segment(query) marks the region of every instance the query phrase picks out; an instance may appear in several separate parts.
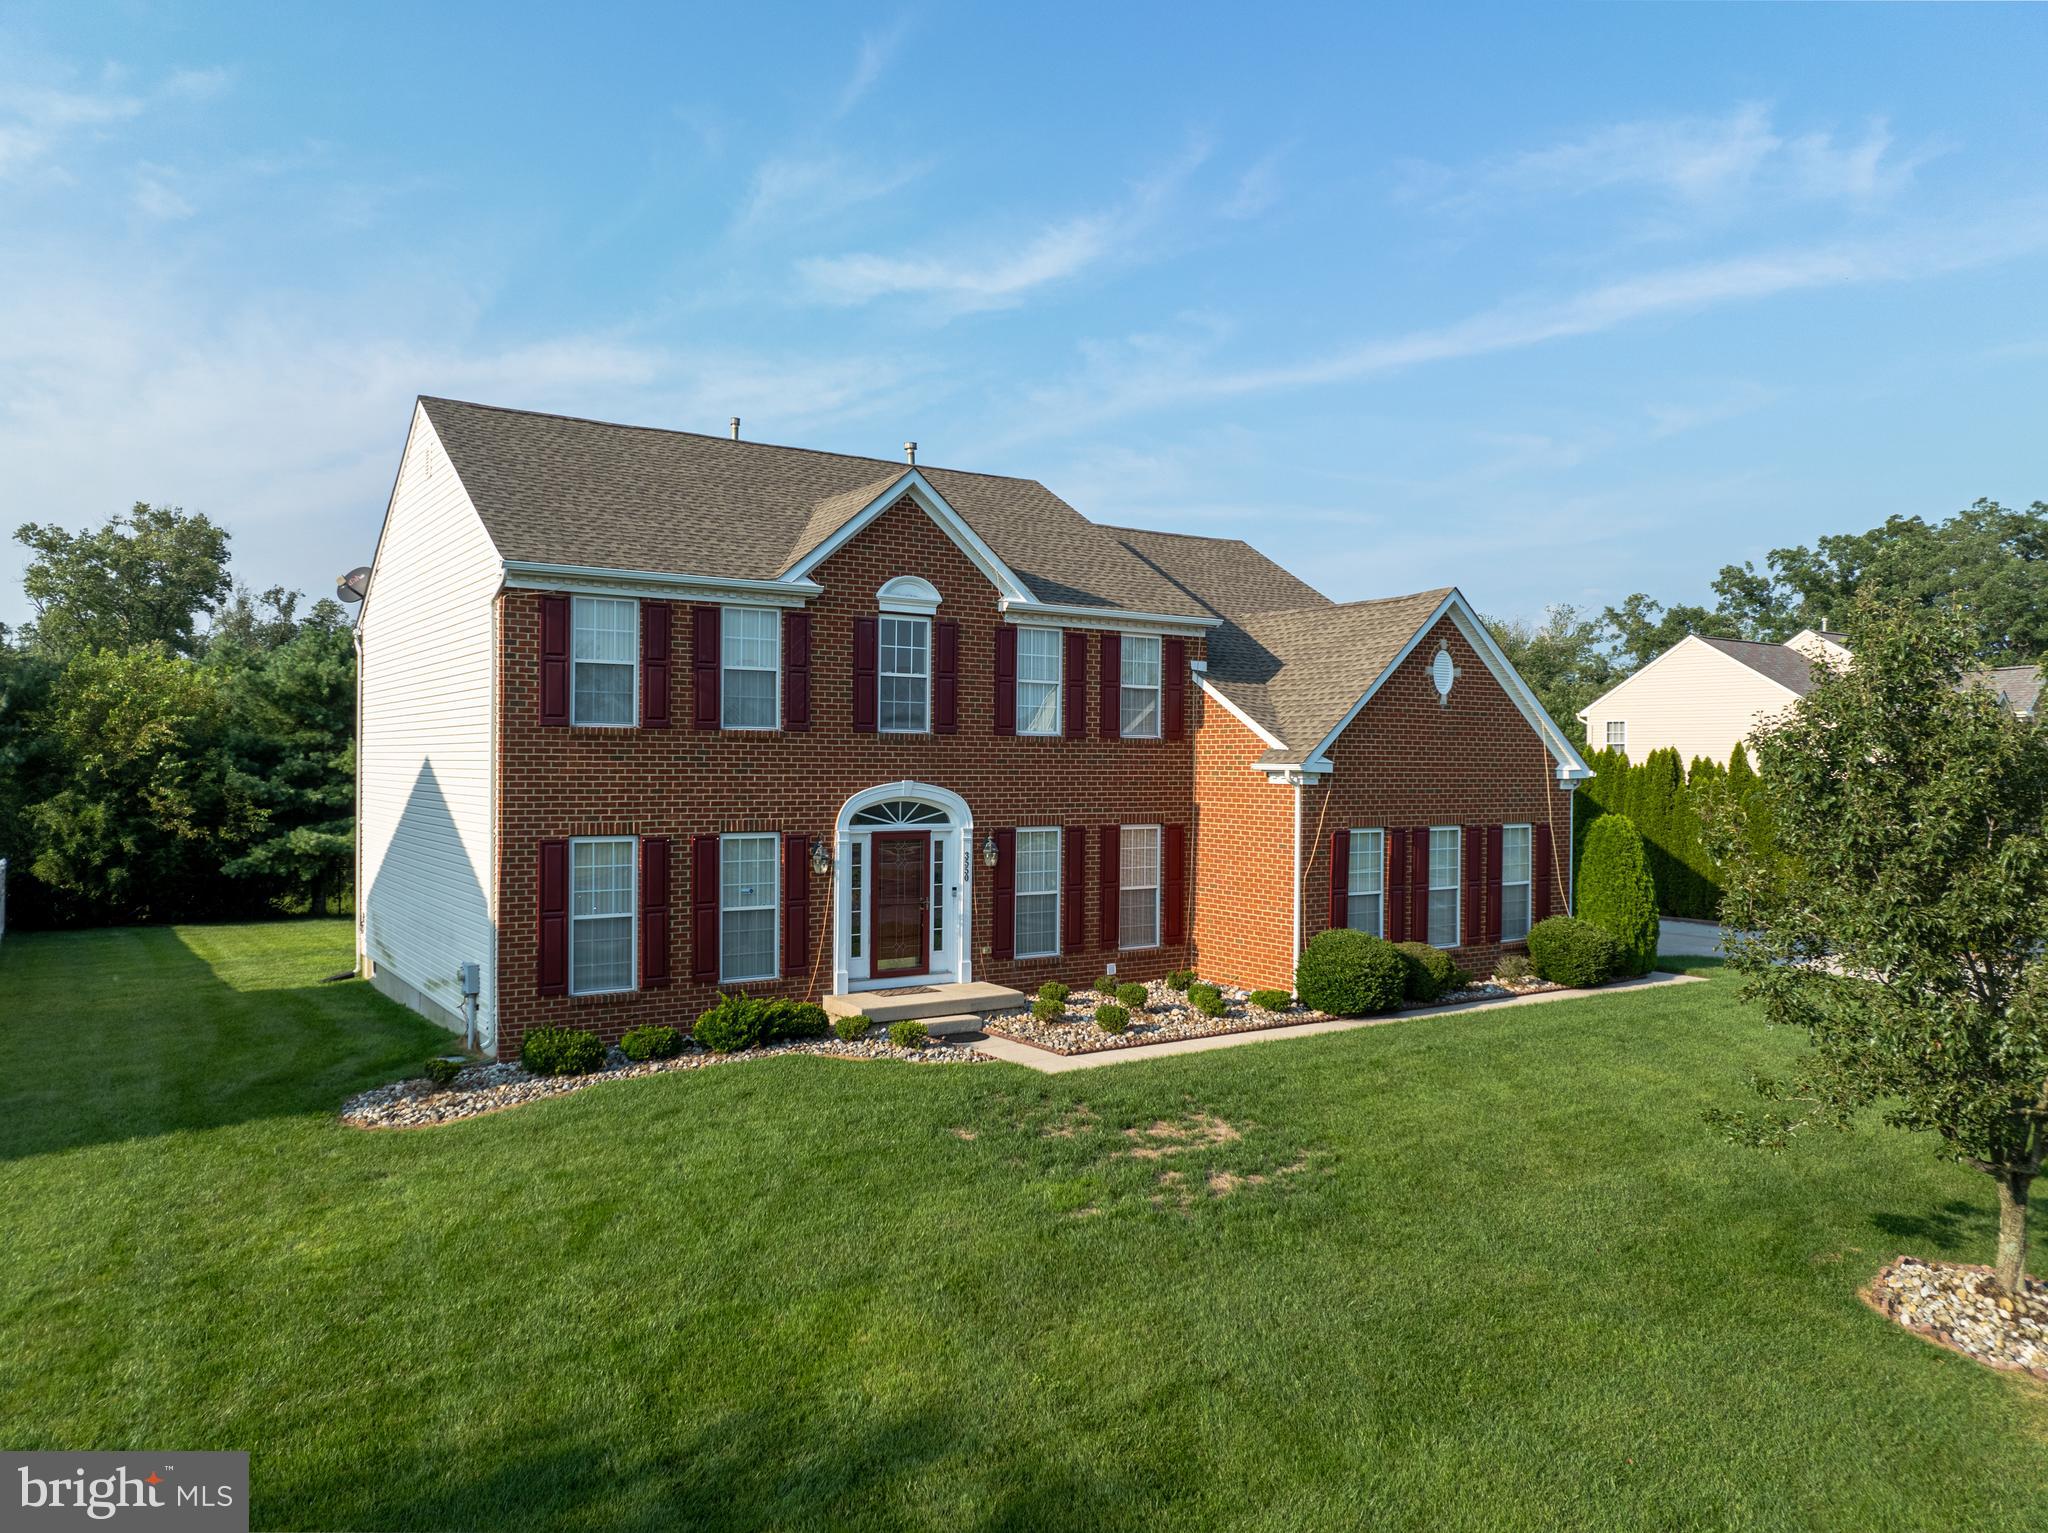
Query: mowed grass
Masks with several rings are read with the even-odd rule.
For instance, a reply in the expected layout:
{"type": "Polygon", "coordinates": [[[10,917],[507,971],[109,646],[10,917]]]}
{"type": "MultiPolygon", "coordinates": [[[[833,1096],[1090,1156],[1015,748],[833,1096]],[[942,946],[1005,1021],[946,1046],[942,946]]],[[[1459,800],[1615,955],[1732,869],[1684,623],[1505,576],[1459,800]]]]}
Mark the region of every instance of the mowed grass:
{"type": "Polygon", "coordinates": [[[356,983],[317,983],[349,962],[345,923],[10,935],[0,948],[0,1417],[9,1447],[248,1449],[258,1528],[966,1527],[2023,1529],[2048,1526],[2048,1390],[1927,1346],[1862,1307],[1855,1290],[1894,1251],[1981,1261],[1991,1249],[1991,1188],[1916,1141],[1875,1126],[1773,1158],[1725,1146],[1699,1122],[1702,1107],[1743,1100],[1748,1066],[1782,1062],[1798,1040],[1761,1029],[1714,981],[1046,1077],[1009,1066],[919,1067],[791,1058],[624,1083],[428,1132],[359,1133],[332,1117],[349,1091],[406,1073],[446,1037],[356,983]]]}

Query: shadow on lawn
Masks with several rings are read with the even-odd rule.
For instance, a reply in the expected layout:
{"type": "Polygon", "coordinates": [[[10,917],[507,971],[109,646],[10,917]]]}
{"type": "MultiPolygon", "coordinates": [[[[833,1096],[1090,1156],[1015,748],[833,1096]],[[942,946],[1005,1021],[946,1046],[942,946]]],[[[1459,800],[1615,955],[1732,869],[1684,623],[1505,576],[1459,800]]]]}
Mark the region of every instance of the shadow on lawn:
{"type": "Polygon", "coordinates": [[[1953,1200],[1926,1214],[1879,1213],[1871,1216],[1871,1222],[1884,1233],[1904,1241],[1912,1241],[1944,1254],[1987,1248],[1995,1239],[1998,1220],[1987,1178],[1987,1197],[1980,1202],[1953,1200]]]}

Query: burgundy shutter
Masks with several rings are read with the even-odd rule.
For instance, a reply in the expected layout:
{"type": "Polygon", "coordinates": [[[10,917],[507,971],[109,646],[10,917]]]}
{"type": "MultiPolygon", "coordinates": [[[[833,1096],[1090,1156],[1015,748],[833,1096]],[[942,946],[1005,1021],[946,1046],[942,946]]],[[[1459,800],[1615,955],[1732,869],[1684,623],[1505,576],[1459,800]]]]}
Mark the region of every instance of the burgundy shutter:
{"type": "Polygon", "coordinates": [[[952,620],[935,620],[932,625],[933,648],[934,732],[942,734],[956,733],[958,729],[958,657],[959,623],[952,620]]]}
{"type": "Polygon", "coordinates": [[[811,613],[792,609],[783,614],[783,728],[788,731],[807,731],[811,724],[810,690],[811,680],[811,613]]]}
{"type": "Polygon", "coordinates": [[[1185,640],[1168,637],[1162,642],[1163,686],[1163,732],[1166,739],[1179,740],[1185,736],[1185,711],[1188,671],[1185,640]]]}
{"type": "Polygon", "coordinates": [[[1339,830],[1332,833],[1330,844],[1330,874],[1328,924],[1331,929],[1340,929],[1348,926],[1348,874],[1350,850],[1350,831],[1339,830]]]}
{"type": "Polygon", "coordinates": [[[699,981],[716,982],[719,971],[720,840],[715,834],[693,837],[691,888],[693,978],[699,981]]]}
{"type": "Polygon", "coordinates": [[[782,972],[786,978],[805,973],[810,944],[809,895],[809,844],[805,833],[789,833],[783,839],[782,922],[782,972]]]}
{"type": "Polygon", "coordinates": [[[640,981],[642,988],[660,988],[669,985],[671,978],[670,951],[670,840],[665,837],[643,837],[640,842],[639,933],[639,961],[640,981]]]}
{"type": "Polygon", "coordinates": [[[1006,624],[997,628],[995,635],[994,678],[994,734],[1001,736],[1015,735],[1016,730],[1016,694],[1018,637],[1016,628],[1006,624]]]}
{"type": "Polygon", "coordinates": [[[541,995],[563,995],[568,990],[568,970],[569,844],[566,839],[552,838],[540,841],[538,877],[538,939],[537,990],[541,995]]]}
{"type": "Polygon", "coordinates": [[[1183,824],[1168,824],[1161,828],[1161,855],[1162,943],[1177,946],[1185,941],[1185,886],[1186,828],[1183,824]]]}
{"type": "Polygon", "coordinates": [[[1121,686],[1121,635],[1105,633],[1100,639],[1099,706],[1098,732],[1102,738],[1115,739],[1121,736],[1120,696],[1121,686]]]}
{"type": "Polygon", "coordinates": [[[1487,826],[1487,860],[1489,899],[1483,938],[1489,943],[1499,943],[1503,934],[1504,874],[1504,828],[1500,825],[1487,826]]]}
{"type": "Polygon", "coordinates": [[[1482,838],[1486,828],[1467,824],[1461,831],[1461,847],[1463,863],[1462,916],[1460,930],[1461,946],[1473,945],[1483,940],[1481,905],[1483,885],[1482,858],[1482,838]]]}
{"type": "Polygon", "coordinates": [[[1098,904],[1098,947],[1114,951],[1118,944],[1120,913],[1120,828],[1115,825],[1105,825],[1099,831],[1098,904]]]}
{"type": "Polygon", "coordinates": [[[1412,939],[1427,942],[1429,938],[1429,910],[1431,877],[1429,852],[1430,832],[1429,827],[1415,827],[1409,832],[1410,844],[1408,929],[1412,939]]]}
{"type": "Polygon", "coordinates": [[[721,728],[721,653],[722,613],[719,607],[699,605],[693,609],[693,644],[692,663],[694,698],[694,726],[701,730],[715,730],[721,728]]]}
{"type": "Polygon", "coordinates": [[[539,718],[542,726],[563,727],[570,724],[570,598],[565,595],[544,594],[539,597],[540,631],[539,718]]]}
{"type": "Polygon", "coordinates": [[[1532,920],[1540,921],[1549,917],[1552,907],[1552,890],[1555,877],[1550,830],[1548,824],[1537,824],[1532,831],[1532,920]]]}
{"type": "Polygon", "coordinates": [[[1407,864],[1408,838],[1401,830],[1390,829],[1383,832],[1386,849],[1386,870],[1383,882],[1383,931],[1387,940],[1395,942],[1406,940],[1407,933],[1406,922],[1408,891],[1407,864]]]}
{"type": "Polygon", "coordinates": [[[1067,739],[1083,739],[1087,735],[1088,659],[1088,642],[1086,631],[1068,630],[1064,632],[1063,701],[1063,733],[1067,739]]]}
{"type": "Polygon", "coordinates": [[[1014,957],[1015,866],[1015,830],[1006,828],[997,830],[992,835],[998,849],[994,877],[992,943],[994,956],[1002,960],[1014,957]]]}
{"type": "Polygon", "coordinates": [[[1086,947],[1086,869],[1087,835],[1085,827],[1070,826],[1061,830],[1063,863],[1061,895],[1062,923],[1062,951],[1069,954],[1081,953],[1086,947]]]}
{"type": "Polygon", "coordinates": [[[877,733],[877,704],[878,620],[872,617],[856,618],[853,627],[853,694],[852,703],[853,727],[857,732],[877,733]]]}
{"type": "Polygon", "coordinates": [[[641,727],[666,729],[670,726],[671,659],[671,609],[665,602],[645,601],[641,603],[641,674],[642,684],[641,727]]]}

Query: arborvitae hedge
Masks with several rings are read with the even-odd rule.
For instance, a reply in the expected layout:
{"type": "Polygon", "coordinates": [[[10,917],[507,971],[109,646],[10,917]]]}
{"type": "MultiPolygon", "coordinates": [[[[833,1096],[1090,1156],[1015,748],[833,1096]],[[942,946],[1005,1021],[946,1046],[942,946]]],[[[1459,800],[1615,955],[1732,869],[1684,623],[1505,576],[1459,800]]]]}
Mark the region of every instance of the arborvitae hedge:
{"type": "Polygon", "coordinates": [[[1645,843],[1627,816],[1611,814],[1602,816],[1588,835],[1575,905],[1580,918],[1606,932],[1615,940],[1621,973],[1639,975],[1648,973],[1656,961],[1659,932],[1657,893],[1650,874],[1645,843]]]}
{"type": "Polygon", "coordinates": [[[1698,757],[1687,771],[1673,750],[1658,750],[1632,766],[1619,751],[1603,750],[1588,758],[1597,775],[1580,786],[1575,814],[1574,857],[1583,879],[1585,848],[1594,824],[1604,814],[1626,814],[1632,819],[1643,840],[1661,914],[1702,919],[1716,919],[1723,890],[1720,871],[1706,851],[1703,818],[1709,798],[1717,793],[1749,806],[1753,840],[1761,847],[1769,843],[1769,819],[1760,813],[1761,800],[1750,800],[1758,779],[1744,747],[1738,743],[1726,767],[1698,757]]]}

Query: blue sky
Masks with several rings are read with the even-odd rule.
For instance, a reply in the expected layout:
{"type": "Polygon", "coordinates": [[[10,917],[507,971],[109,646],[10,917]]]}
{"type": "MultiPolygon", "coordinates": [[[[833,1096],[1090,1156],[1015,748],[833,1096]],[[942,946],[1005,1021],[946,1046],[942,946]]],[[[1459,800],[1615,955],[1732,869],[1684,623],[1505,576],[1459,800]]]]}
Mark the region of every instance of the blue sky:
{"type": "MultiPolygon", "coordinates": [[[[1701,598],[1720,563],[1903,512],[1940,516],[1976,498],[2047,499],[2048,162],[2044,8],[1694,6],[1375,10],[1170,6],[543,7],[18,5],[0,6],[0,518],[88,525],[140,498],[202,509],[232,529],[240,576],[319,592],[369,554],[417,392],[717,432],[737,413],[751,438],[891,456],[915,437],[924,462],[1036,476],[1096,520],[1247,537],[1340,599],[1457,583],[1487,612],[1537,614],[1547,602],[1701,598]]],[[[0,552],[0,621],[21,618],[20,550],[0,552]]]]}

